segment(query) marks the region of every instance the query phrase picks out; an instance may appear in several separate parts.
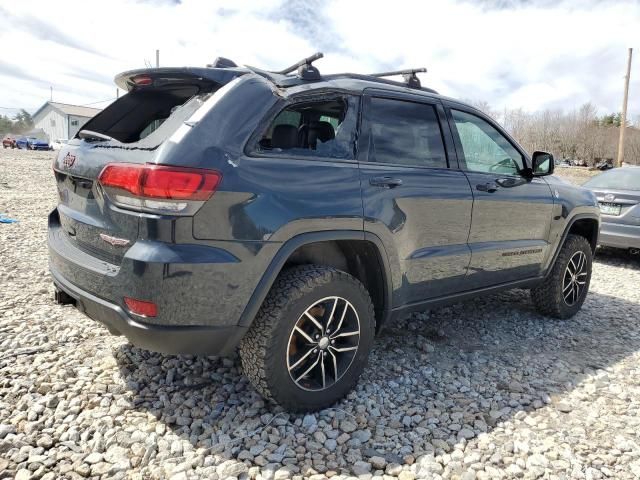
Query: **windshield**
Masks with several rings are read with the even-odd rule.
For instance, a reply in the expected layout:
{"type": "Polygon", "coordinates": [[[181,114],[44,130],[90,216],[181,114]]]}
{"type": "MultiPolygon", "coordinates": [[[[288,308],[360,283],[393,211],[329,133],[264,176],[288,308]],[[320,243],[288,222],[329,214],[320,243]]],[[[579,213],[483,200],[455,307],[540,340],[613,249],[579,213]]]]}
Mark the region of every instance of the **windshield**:
{"type": "Polygon", "coordinates": [[[602,188],[620,190],[640,190],[640,168],[619,168],[601,174],[591,179],[582,186],[589,188],[602,188]]]}

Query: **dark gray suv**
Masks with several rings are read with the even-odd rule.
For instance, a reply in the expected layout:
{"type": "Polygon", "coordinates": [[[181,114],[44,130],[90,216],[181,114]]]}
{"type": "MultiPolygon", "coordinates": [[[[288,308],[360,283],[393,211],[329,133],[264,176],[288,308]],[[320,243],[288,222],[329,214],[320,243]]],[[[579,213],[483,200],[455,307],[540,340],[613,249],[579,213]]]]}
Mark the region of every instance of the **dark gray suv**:
{"type": "Polygon", "coordinates": [[[393,317],[514,287],[531,289],[533,302],[543,314],[565,319],[579,311],[589,288],[593,252],[598,241],[599,211],[594,193],[553,180],[553,157],[541,151],[529,156],[499,125],[478,110],[421,86],[414,71],[402,71],[406,82],[389,81],[385,75],[321,74],[312,64],[318,54],[280,72],[269,72],[220,59],[207,68],[160,68],[124,72],[115,81],[129,92],[92,119],[59,153],[53,167],[61,202],[49,217],[50,266],[59,303],[73,303],[93,319],[142,348],[169,353],[228,354],[238,348],[245,373],[259,392],[293,411],[315,410],[332,404],[352,389],[366,364],[375,334],[393,317]]]}

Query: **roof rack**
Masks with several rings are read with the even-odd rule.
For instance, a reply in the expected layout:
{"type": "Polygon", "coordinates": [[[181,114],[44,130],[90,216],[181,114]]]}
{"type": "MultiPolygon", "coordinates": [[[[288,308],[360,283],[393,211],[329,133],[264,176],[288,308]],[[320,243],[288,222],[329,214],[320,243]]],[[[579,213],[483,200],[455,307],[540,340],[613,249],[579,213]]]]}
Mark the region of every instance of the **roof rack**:
{"type": "MultiPolygon", "coordinates": [[[[316,81],[343,78],[348,78],[371,81],[417,89],[438,94],[435,90],[426,87],[422,87],[419,79],[416,74],[428,72],[426,68],[415,68],[369,74],[362,74],[344,73],[330,74],[322,77],[319,71],[313,64],[313,62],[324,57],[323,52],[318,52],[305,58],[286,68],[279,71],[269,71],[258,68],[245,65],[249,70],[262,76],[268,79],[280,87],[285,87],[299,84],[300,80],[305,81],[316,81]],[[404,81],[400,82],[384,78],[402,74],[404,81]],[[293,71],[297,71],[297,75],[290,75],[293,71]]],[[[217,57],[213,64],[208,64],[207,67],[228,68],[238,67],[232,60],[224,57],[217,57]]]]}
{"type": "Polygon", "coordinates": [[[316,53],[297,62],[289,67],[279,71],[271,72],[277,74],[286,75],[296,70],[297,70],[297,76],[304,80],[318,80],[321,78],[319,70],[311,64],[315,61],[325,56],[322,52],[316,52],[316,53]]]}
{"type": "Polygon", "coordinates": [[[423,68],[408,69],[400,70],[378,73],[370,74],[370,76],[377,77],[387,77],[391,76],[402,75],[407,86],[411,88],[421,89],[421,84],[420,80],[415,73],[423,73],[427,72],[427,68],[421,67],[423,68]]]}

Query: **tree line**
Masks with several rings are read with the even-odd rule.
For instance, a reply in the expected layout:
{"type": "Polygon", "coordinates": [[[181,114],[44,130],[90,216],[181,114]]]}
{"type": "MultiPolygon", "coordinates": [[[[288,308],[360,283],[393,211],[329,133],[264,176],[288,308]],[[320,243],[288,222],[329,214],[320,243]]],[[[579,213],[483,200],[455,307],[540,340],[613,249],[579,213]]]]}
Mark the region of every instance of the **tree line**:
{"type": "MultiPolygon", "coordinates": [[[[557,159],[577,160],[592,166],[602,160],[616,160],[617,156],[619,132],[622,114],[616,113],[601,116],[593,104],[587,103],[576,109],[570,111],[554,110],[544,110],[536,112],[527,112],[521,109],[505,109],[501,112],[494,110],[487,102],[472,102],[476,107],[499,121],[527,151],[532,152],[536,150],[549,151],[557,159]]],[[[624,161],[633,164],[640,164],[640,120],[634,125],[628,122],[625,137],[624,161]]]]}
{"type": "Polygon", "coordinates": [[[33,120],[31,115],[26,110],[22,109],[12,118],[4,115],[0,115],[0,135],[4,135],[9,133],[16,134],[21,134],[29,131],[33,129],[33,120]]]}

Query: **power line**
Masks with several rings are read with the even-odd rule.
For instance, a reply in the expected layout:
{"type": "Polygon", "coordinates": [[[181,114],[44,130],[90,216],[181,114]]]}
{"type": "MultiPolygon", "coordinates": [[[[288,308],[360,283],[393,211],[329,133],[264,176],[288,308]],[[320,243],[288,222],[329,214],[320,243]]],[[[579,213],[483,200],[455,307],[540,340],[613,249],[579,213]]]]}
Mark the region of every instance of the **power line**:
{"type": "Polygon", "coordinates": [[[111,98],[99,101],[78,105],[81,106],[87,106],[96,104],[101,103],[107,102],[108,101],[112,101],[116,99],[116,97],[113,97],[111,98]]]}
{"type": "MultiPolygon", "coordinates": [[[[40,107],[12,107],[0,106],[1,111],[2,110],[13,110],[18,111],[23,109],[28,111],[31,110],[35,110],[40,107]]],[[[88,106],[96,104],[103,103],[115,100],[118,98],[116,97],[112,97],[110,98],[98,101],[88,103],[84,104],[80,104],[77,106],[88,106]]]]}

